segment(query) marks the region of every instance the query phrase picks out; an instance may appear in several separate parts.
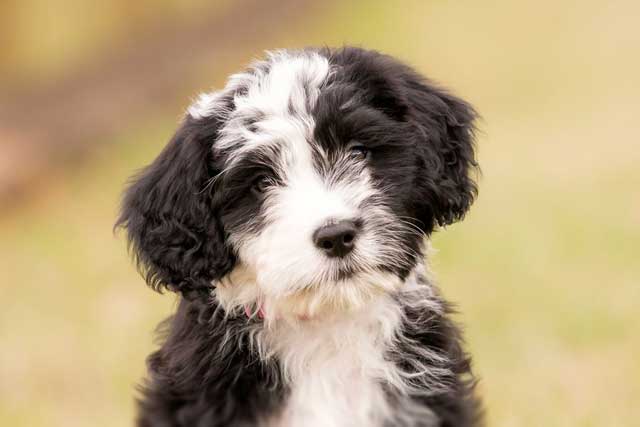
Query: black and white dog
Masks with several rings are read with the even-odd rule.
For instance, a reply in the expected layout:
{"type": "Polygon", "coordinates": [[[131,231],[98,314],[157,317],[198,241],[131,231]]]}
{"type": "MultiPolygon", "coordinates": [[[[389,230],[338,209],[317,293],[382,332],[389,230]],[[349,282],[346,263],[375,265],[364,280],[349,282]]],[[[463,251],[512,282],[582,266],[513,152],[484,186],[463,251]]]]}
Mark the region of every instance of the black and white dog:
{"type": "Polygon", "coordinates": [[[426,240],[435,229],[462,218],[476,195],[473,130],[474,110],[466,103],[428,82],[408,67],[386,55],[357,48],[274,51],[242,73],[232,76],[223,90],[202,95],[190,106],[179,130],[155,161],[137,176],[125,194],[118,225],[126,228],[132,249],[148,283],[156,290],[169,289],[182,294],[176,314],[164,324],[164,344],[148,359],[149,375],[139,406],[139,426],[167,427],[180,426],[479,426],[480,407],[475,397],[469,359],[462,347],[460,332],[449,317],[450,310],[430,278],[424,261],[426,240]]]}

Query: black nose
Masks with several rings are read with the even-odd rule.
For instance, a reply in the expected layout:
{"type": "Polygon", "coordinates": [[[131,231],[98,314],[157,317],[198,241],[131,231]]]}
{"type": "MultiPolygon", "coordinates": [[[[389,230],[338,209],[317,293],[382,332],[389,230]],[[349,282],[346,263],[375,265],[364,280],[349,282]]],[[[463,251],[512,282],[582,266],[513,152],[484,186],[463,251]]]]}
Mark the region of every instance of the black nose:
{"type": "Polygon", "coordinates": [[[329,257],[343,257],[353,250],[355,245],[355,241],[358,230],[358,225],[353,221],[347,220],[343,220],[338,222],[323,226],[314,231],[313,238],[315,245],[329,257]]]}

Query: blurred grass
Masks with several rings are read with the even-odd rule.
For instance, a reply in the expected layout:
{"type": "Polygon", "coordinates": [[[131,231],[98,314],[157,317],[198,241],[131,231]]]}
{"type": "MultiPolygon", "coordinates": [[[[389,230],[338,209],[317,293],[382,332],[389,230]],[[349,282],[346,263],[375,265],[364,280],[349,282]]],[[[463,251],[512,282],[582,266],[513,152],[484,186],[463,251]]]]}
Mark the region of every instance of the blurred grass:
{"type": "MultiPolygon", "coordinates": [[[[640,291],[640,263],[636,260],[640,237],[640,149],[638,145],[640,34],[635,22],[640,4],[633,2],[540,2],[528,4],[503,1],[478,2],[410,1],[399,3],[362,1],[319,7],[307,21],[290,23],[273,34],[272,47],[351,43],[376,48],[401,57],[472,102],[483,116],[479,138],[479,156],[483,171],[479,199],[465,221],[435,236],[433,265],[446,296],[458,303],[492,426],[633,426],[640,417],[640,341],[636,330],[640,291]]],[[[5,304],[0,312],[0,424],[14,426],[73,425],[129,425],[133,416],[133,386],[144,373],[143,357],[153,348],[151,329],[172,310],[173,296],[157,296],[145,288],[126,255],[124,242],[110,234],[122,185],[131,172],[149,162],[170,137],[179,114],[141,118],[113,142],[101,146],[88,162],[59,173],[29,201],[0,219],[0,270],[5,276],[0,286],[5,304]]],[[[219,84],[229,70],[240,68],[256,52],[241,52],[201,72],[219,84]]]]}

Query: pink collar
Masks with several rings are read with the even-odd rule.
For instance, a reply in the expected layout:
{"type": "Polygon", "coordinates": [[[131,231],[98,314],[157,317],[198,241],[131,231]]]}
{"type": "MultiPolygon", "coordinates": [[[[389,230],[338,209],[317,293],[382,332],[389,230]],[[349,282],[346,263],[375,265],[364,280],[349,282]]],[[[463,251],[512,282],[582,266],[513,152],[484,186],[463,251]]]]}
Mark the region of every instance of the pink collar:
{"type": "MultiPolygon", "coordinates": [[[[251,318],[256,314],[252,309],[251,305],[245,303],[244,307],[244,311],[245,315],[249,318],[251,318]]],[[[263,319],[265,318],[265,312],[262,305],[260,303],[260,305],[257,312],[258,318],[263,319]]]]}
{"type": "MultiPolygon", "coordinates": [[[[262,304],[259,305],[257,312],[252,309],[254,305],[248,304],[244,304],[244,312],[247,318],[251,319],[257,314],[258,318],[262,320],[265,319],[266,315],[265,310],[262,304]]],[[[306,321],[312,318],[307,315],[297,315],[297,319],[301,321],[306,321]]]]}

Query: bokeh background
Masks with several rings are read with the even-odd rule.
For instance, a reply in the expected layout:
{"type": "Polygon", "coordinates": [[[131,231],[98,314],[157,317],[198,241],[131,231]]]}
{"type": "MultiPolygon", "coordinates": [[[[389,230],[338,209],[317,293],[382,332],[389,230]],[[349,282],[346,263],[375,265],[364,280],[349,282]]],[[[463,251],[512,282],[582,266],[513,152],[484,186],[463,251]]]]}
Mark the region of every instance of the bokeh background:
{"type": "Polygon", "coordinates": [[[150,161],[169,139],[184,109],[197,92],[223,86],[226,77],[269,48],[354,44],[394,54],[474,104],[482,115],[478,147],[482,170],[479,199],[465,221],[435,235],[432,262],[445,295],[458,304],[486,406],[490,426],[636,426],[640,417],[640,303],[640,140],[640,2],[630,1],[382,1],[240,0],[236,1],[118,0],[99,2],[64,0],[4,0],[0,10],[0,426],[120,426],[133,424],[135,385],[144,373],[144,358],[154,347],[152,330],[175,306],[174,296],[151,293],[130,263],[123,237],[111,233],[121,190],[128,176],[150,161]]]}

